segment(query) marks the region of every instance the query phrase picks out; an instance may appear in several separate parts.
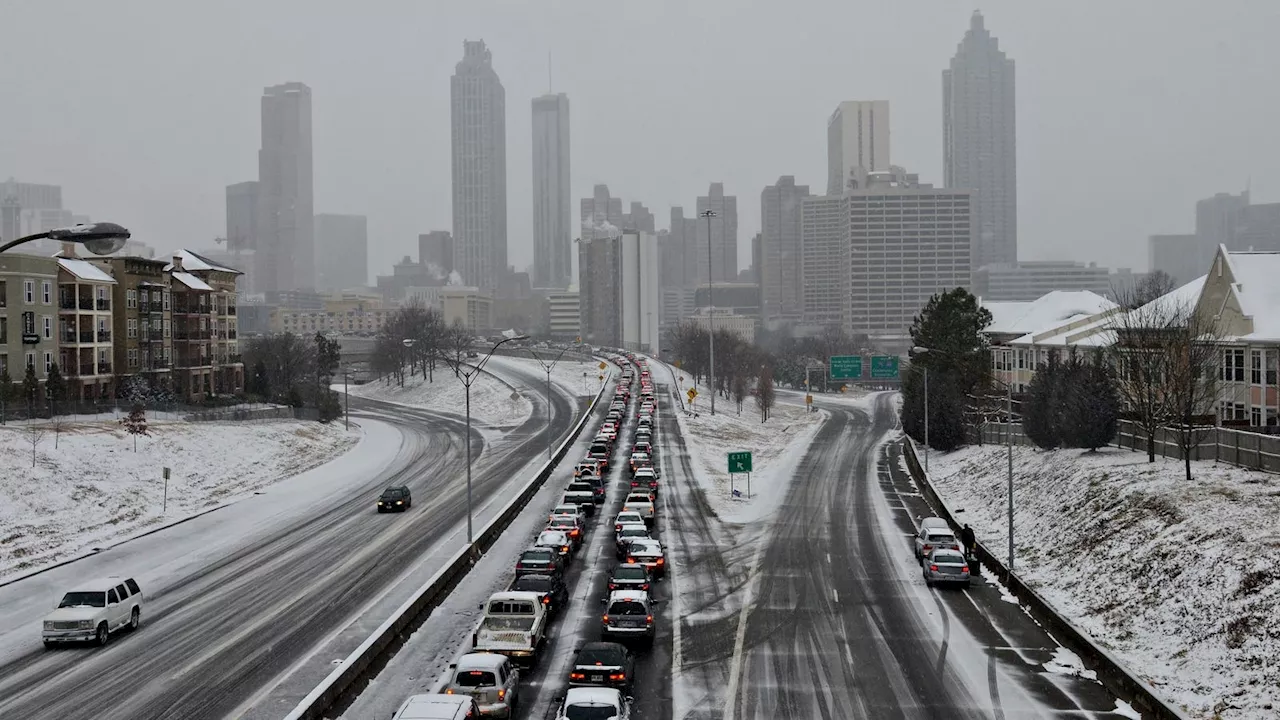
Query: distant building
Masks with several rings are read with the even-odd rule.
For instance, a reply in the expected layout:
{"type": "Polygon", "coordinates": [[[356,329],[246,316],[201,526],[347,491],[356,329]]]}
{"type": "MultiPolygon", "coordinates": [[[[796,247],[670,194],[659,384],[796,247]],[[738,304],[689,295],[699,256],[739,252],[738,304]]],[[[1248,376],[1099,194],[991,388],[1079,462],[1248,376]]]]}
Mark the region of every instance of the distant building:
{"type": "MultiPolygon", "coordinates": [[[[69,395],[72,399],[88,402],[114,397],[115,373],[112,333],[113,322],[112,299],[116,281],[109,273],[88,261],[75,256],[76,245],[67,243],[58,258],[58,303],[59,367],[69,386],[69,395]]],[[[50,333],[50,319],[44,317],[38,331],[46,338],[50,333]]]]}
{"type": "Polygon", "coordinates": [[[1213,197],[1200,200],[1196,203],[1195,213],[1196,225],[1195,231],[1201,245],[1209,248],[1206,262],[1212,259],[1219,245],[1226,245],[1229,250],[1242,248],[1235,247],[1238,221],[1241,211],[1249,205],[1250,200],[1249,193],[1245,191],[1237,195],[1226,193],[1217,193],[1213,197]]]}
{"type": "Polygon", "coordinates": [[[662,269],[661,283],[664,288],[691,288],[706,282],[705,273],[700,276],[700,268],[705,269],[707,248],[706,221],[701,223],[695,218],[685,216],[682,207],[677,206],[670,209],[670,228],[665,236],[659,234],[660,262],[662,269]]]}
{"type": "Polygon", "coordinates": [[[1055,291],[1088,291],[1101,296],[1111,295],[1111,273],[1108,268],[1065,261],[1025,261],[1012,264],[994,264],[982,267],[974,271],[972,292],[985,301],[1002,302],[1029,302],[1055,291]]]}
{"type": "Polygon", "coordinates": [[[775,185],[766,187],[761,194],[762,231],[760,238],[758,277],[760,288],[761,317],[768,320],[779,319],[798,321],[802,315],[801,251],[802,201],[810,195],[808,185],[796,185],[794,176],[781,176],[775,185]]]}
{"type": "Polygon", "coordinates": [[[446,275],[455,270],[453,236],[447,231],[438,230],[419,235],[419,263],[423,265],[433,265],[443,271],[446,275]]]}
{"type": "Polygon", "coordinates": [[[694,325],[704,330],[724,331],[732,333],[748,343],[754,343],[757,318],[740,315],[730,309],[717,307],[715,308],[700,308],[689,319],[694,325]]]}
{"type": "Polygon", "coordinates": [[[661,315],[660,324],[664,331],[671,329],[689,318],[696,310],[696,288],[664,287],[661,291],[661,315]]]}
{"type": "Polygon", "coordinates": [[[628,213],[623,216],[623,228],[640,232],[655,233],[655,221],[654,216],[650,210],[640,202],[634,201],[630,203],[630,209],[628,213]]]}
{"type": "Polygon", "coordinates": [[[505,112],[505,91],[493,67],[491,53],[481,41],[464,41],[464,57],[457,65],[451,82],[453,235],[455,239],[455,267],[466,283],[486,289],[494,289],[507,268],[507,200],[505,112]]]}
{"type": "Polygon", "coordinates": [[[539,287],[566,288],[572,279],[572,240],[577,234],[571,222],[570,207],[570,134],[569,101],[564,93],[536,97],[532,100],[534,283],[539,287]]]}
{"type": "Polygon", "coordinates": [[[847,191],[846,195],[803,199],[802,240],[803,318],[806,325],[839,327],[851,335],[866,334],[885,350],[904,350],[909,343],[907,332],[913,318],[933,294],[959,287],[968,287],[971,280],[972,192],[967,190],[945,190],[909,183],[906,174],[883,174],[866,188],[847,191]]]}
{"type": "MultiPolygon", "coordinates": [[[[152,387],[172,388],[172,362],[171,293],[172,273],[165,271],[167,261],[132,257],[91,258],[92,263],[105,270],[115,278],[111,301],[114,308],[112,325],[113,345],[113,362],[118,380],[136,376],[144,377],[152,387]]],[[[228,341],[238,341],[237,326],[233,324],[224,331],[229,334],[228,341]]]]}
{"type": "Polygon", "coordinates": [[[1183,284],[1202,275],[1213,255],[1213,248],[1204,245],[1196,234],[1165,234],[1149,236],[1148,241],[1149,266],[1151,270],[1164,272],[1178,283],[1183,284]]]}
{"type": "Polygon", "coordinates": [[[440,296],[440,308],[444,322],[450,326],[459,323],[469,331],[486,331],[494,328],[493,309],[494,301],[491,295],[479,288],[473,287],[449,286],[441,289],[440,296]]]}
{"type": "Polygon", "coordinates": [[[593,196],[580,200],[580,219],[584,235],[587,228],[597,229],[612,226],[620,231],[625,223],[622,207],[622,200],[611,196],[607,184],[598,184],[593,187],[593,196]]]}
{"type": "Polygon", "coordinates": [[[1235,233],[1232,245],[1235,249],[1245,251],[1280,251],[1280,203],[1246,205],[1239,209],[1235,221],[1235,233]]]}
{"type": "Polygon", "coordinates": [[[257,235],[254,270],[260,291],[314,289],[315,279],[312,138],[312,104],[311,89],[299,81],[265,88],[261,103],[262,146],[259,154],[258,209],[256,217],[257,235]]]}
{"type": "Polygon", "coordinates": [[[607,347],[623,347],[657,353],[660,346],[659,324],[662,318],[657,239],[653,234],[627,231],[617,235],[584,238],[579,245],[579,279],[582,337],[584,342],[607,347]]]}
{"type": "Polygon", "coordinates": [[[319,291],[333,291],[365,286],[368,281],[368,252],[367,219],[364,215],[318,214],[315,218],[315,237],[317,278],[316,287],[319,291]]]}
{"type": "Polygon", "coordinates": [[[714,293],[709,293],[709,288],[704,286],[695,289],[695,305],[698,309],[713,306],[720,309],[732,310],[738,316],[760,318],[760,297],[758,284],[735,282],[733,283],[716,283],[713,288],[714,293]]]}
{"type": "MultiPolygon", "coordinates": [[[[0,370],[6,370],[14,383],[21,383],[28,366],[34,368],[37,378],[43,382],[52,363],[60,363],[60,339],[70,336],[60,330],[60,293],[56,290],[60,268],[56,258],[9,252],[0,255],[0,370]]],[[[67,374],[65,367],[60,369],[63,374],[67,374]]]]}
{"type": "Polygon", "coordinates": [[[548,315],[548,335],[553,339],[565,341],[572,341],[581,336],[580,321],[580,302],[579,293],[575,290],[551,290],[547,292],[548,315]]]}
{"type": "Polygon", "coordinates": [[[976,234],[973,239],[975,266],[1017,262],[1017,210],[1015,64],[999,49],[997,41],[984,26],[982,14],[974,11],[970,26],[951,61],[950,68],[943,71],[944,159],[945,188],[975,191],[976,234]]]}
{"type": "Polygon", "coordinates": [[[866,172],[887,171],[890,167],[890,126],[888,101],[846,101],[839,104],[828,120],[828,178],[827,195],[840,195],[847,189],[850,176],[858,171],[866,172]]]}
{"type": "Polygon", "coordinates": [[[258,181],[247,181],[226,186],[226,228],[225,233],[226,247],[235,258],[231,265],[245,273],[240,284],[240,290],[245,293],[255,293],[264,292],[257,274],[256,255],[260,230],[258,219],[261,206],[258,181]]]}
{"type": "Polygon", "coordinates": [[[709,276],[714,282],[732,282],[738,279],[738,218],[736,196],[725,196],[722,183],[711,183],[708,196],[698,196],[696,218],[702,232],[707,232],[707,220],[701,215],[709,209],[717,214],[710,221],[710,258],[704,253],[697,253],[699,283],[706,282],[709,276]],[[707,267],[708,260],[712,263],[710,274],[707,267]]]}

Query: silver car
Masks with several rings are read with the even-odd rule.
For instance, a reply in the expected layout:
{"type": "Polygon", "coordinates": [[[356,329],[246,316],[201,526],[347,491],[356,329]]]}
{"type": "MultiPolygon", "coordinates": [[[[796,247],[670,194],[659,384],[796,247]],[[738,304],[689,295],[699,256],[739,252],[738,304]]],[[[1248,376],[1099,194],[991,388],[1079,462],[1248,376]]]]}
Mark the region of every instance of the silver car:
{"type": "Polygon", "coordinates": [[[937,549],[950,549],[960,552],[961,548],[960,543],[950,529],[945,529],[934,527],[922,526],[916,535],[914,541],[914,552],[917,560],[921,562],[933,551],[937,549]]]}
{"type": "Polygon", "coordinates": [[[968,588],[971,582],[969,565],[962,553],[957,550],[949,549],[934,549],[925,559],[923,563],[923,576],[927,586],[931,587],[937,584],[961,584],[968,588]]]}
{"type": "Polygon", "coordinates": [[[446,693],[452,695],[469,695],[475,700],[481,716],[509,718],[514,716],[514,710],[518,703],[519,673],[512,665],[510,659],[504,655],[485,653],[469,653],[462,656],[451,667],[451,677],[445,688],[446,693]]]}

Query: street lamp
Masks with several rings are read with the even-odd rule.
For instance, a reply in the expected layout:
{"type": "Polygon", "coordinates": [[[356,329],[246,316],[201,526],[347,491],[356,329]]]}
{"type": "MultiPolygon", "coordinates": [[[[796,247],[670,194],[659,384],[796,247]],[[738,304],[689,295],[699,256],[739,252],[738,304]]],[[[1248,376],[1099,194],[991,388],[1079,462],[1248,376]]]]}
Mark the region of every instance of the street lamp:
{"type": "Polygon", "coordinates": [[[700,213],[700,217],[706,218],[707,222],[708,277],[708,318],[709,352],[709,378],[711,394],[710,409],[711,415],[715,416],[715,406],[716,390],[714,368],[715,357],[714,352],[714,315],[715,309],[713,298],[712,251],[711,236],[711,220],[718,215],[714,210],[708,209],[700,213]]]}
{"type": "Polygon", "coordinates": [[[121,249],[131,236],[131,232],[118,224],[107,222],[79,224],[68,227],[59,228],[19,238],[0,246],[0,253],[22,244],[42,239],[49,239],[82,244],[92,253],[98,255],[108,255],[121,249]]]}
{"type": "MultiPolygon", "coordinates": [[[[467,516],[467,544],[473,544],[472,489],[471,424],[470,399],[470,390],[472,385],[479,376],[484,366],[500,346],[511,341],[527,340],[530,336],[521,335],[505,338],[499,341],[474,365],[467,364],[460,358],[451,358],[440,352],[439,357],[455,371],[455,375],[464,385],[466,396],[466,435],[465,446],[467,474],[466,478],[467,516]],[[469,372],[463,368],[470,368],[469,372]]],[[[405,339],[406,347],[411,347],[413,341],[405,339]]]]}
{"type": "MultiPolygon", "coordinates": [[[[1015,557],[1014,534],[1014,504],[1012,423],[1013,425],[1012,398],[1012,384],[997,378],[992,374],[989,378],[1006,389],[1006,432],[1007,464],[1007,521],[1008,543],[1008,567],[1011,572],[1014,568],[1015,557]]],[[[928,469],[927,461],[929,449],[928,442],[928,396],[927,367],[923,367],[925,382],[925,433],[926,455],[926,474],[928,469]]],[[[912,350],[913,355],[931,353],[942,355],[949,353],[915,345],[912,350]]]]}
{"type": "Polygon", "coordinates": [[[546,386],[547,422],[545,430],[548,459],[550,459],[552,455],[551,418],[551,372],[558,362],[572,345],[566,344],[559,354],[548,364],[537,354],[535,349],[531,346],[529,350],[531,354],[539,363],[543,368],[546,373],[546,386]]]}

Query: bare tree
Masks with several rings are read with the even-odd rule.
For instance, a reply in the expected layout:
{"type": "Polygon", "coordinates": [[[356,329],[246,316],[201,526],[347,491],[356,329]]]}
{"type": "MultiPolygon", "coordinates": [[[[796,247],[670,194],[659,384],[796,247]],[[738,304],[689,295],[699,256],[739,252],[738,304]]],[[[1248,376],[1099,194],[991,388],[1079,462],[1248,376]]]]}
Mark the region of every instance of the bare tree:
{"type": "Polygon", "coordinates": [[[24,429],[24,434],[25,438],[31,447],[32,457],[32,468],[36,468],[37,456],[36,452],[39,444],[44,438],[46,433],[46,427],[42,424],[36,423],[33,419],[29,419],[24,429]]]}
{"type": "Polygon", "coordinates": [[[745,400],[750,394],[747,378],[745,374],[735,374],[733,378],[731,388],[738,415],[741,415],[742,407],[745,400]]]}
{"type": "Polygon", "coordinates": [[[756,393],[756,403],[762,414],[762,423],[767,421],[776,398],[772,370],[769,366],[763,366],[757,378],[756,393]]]}
{"type": "Polygon", "coordinates": [[[1006,396],[990,376],[981,379],[967,395],[963,413],[965,424],[973,429],[978,446],[983,445],[983,432],[988,425],[995,422],[1012,422],[1006,418],[1006,396]]]}
{"type": "Polygon", "coordinates": [[[132,407],[129,415],[119,421],[133,438],[133,449],[136,454],[137,448],[137,439],[139,435],[149,436],[149,431],[144,406],[140,403],[135,403],[132,407]]]}

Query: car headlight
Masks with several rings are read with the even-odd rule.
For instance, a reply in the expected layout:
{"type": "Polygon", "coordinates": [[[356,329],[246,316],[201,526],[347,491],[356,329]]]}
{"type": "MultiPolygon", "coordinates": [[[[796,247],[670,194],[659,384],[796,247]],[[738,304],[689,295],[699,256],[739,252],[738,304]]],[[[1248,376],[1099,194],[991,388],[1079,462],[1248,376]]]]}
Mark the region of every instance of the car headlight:
{"type": "Polygon", "coordinates": [[[401,505],[403,501],[396,501],[395,505],[401,505]]]}
{"type": "Polygon", "coordinates": [[[54,629],[54,625],[52,621],[47,621],[47,620],[43,622],[43,629],[47,631],[54,629]]]}
{"type": "Polygon", "coordinates": [[[94,621],[90,620],[82,620],[78,622],[78,627],[81,629],[91,629],[94,625],[94,621]]]}

